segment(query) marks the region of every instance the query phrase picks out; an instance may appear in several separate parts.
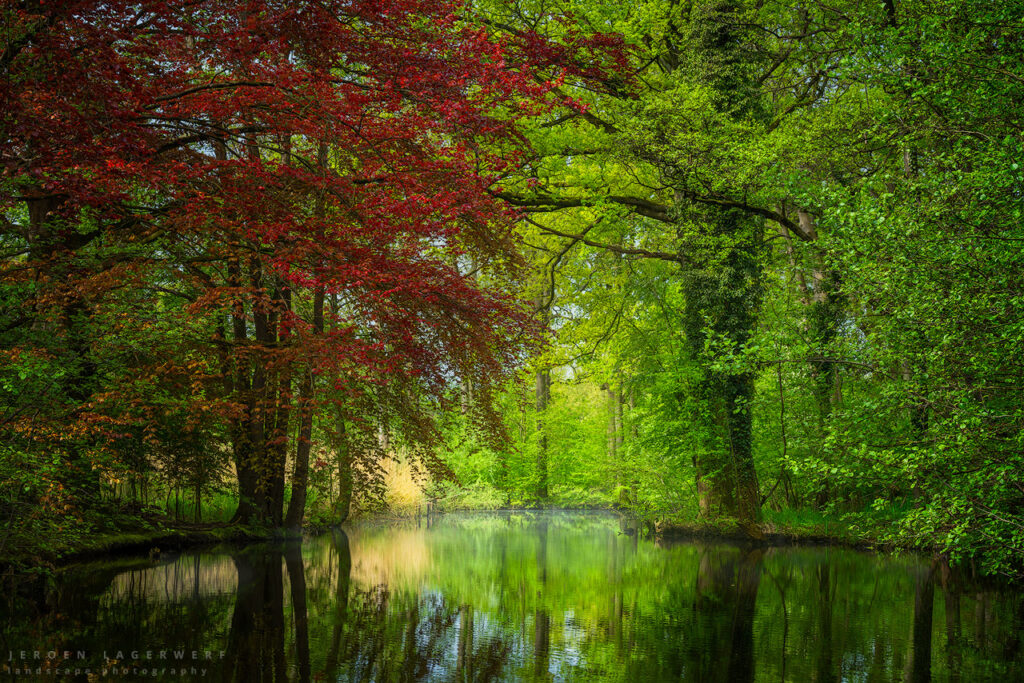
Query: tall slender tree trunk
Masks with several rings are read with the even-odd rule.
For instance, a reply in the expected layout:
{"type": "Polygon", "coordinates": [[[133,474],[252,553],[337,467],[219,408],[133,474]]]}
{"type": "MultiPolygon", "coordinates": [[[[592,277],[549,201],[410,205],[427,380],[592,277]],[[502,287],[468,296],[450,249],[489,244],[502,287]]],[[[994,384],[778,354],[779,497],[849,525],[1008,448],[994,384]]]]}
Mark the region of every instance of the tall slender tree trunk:
{"type": "Polygon", "coordinates": [[[338,474],[338,495],[335,501],[334,510],[334,520],[339,523],[345,521],[349,515],[353,493],[352,450],[353,446],[347,433],[344,415],[340,406],[336,411],[335,445],[338,474]]]}
{"type": "Polygon", "coordinates": [[[545,501],[548,497],[548,445],[546,429],[546,412],[550,398],[550,371],[546,369],[537,370],[535,381],[535,398],[537,445],[537,483],[536,496],[539,501],[545,501]]]}
{"type": "MultiPolygon", "coordinates": [[[[268,460],[267,466],[269,475],[266,520],[277,528],[283,526],[287,452],[289,441],[288,437],[292,400],[292,362],[286,358],[275,362],[276,367],[274,381],[270,388],[268,417],[271,421],[267,431],[269,438],[266,449],[268,460]]],[[[281,324],[282,319],[291,311],[291,292],[286,283],[277,282],[273,292],[268,334],[271,345],[282,350],[287,348],[290,334],[287,327],[281,324]]]]}
{"type": "Polygon", "coordinates": [[[616,403],[617,399],[615,391],[610,384],[603,384],[600,388],[606,392],[607,421],[606,432],[606,450],[609,463],[614,464],[616,461],[618,440],[617,437],[617,412],[616,403]]]}
{"type": "Polygon", "coordinates": [[[614,425],[614,442],[616,453],[616,457],[621,457],[622,448],[624,444],[624,403],[621,382],[614,394],[614,411],[613,415],[614,425]]]}
{"type": "MultiPolygon", "coordinates": [[[[309,470],[309,456],[311,447],[312,433],[313,404],[315,391],[313,370],[310,366],[304,373],[300,387],[300,424],[292,480],[292,493],[285,522],[287,527],[294,530],[301,530],[307,497],[309,470]]],[[[315,334],[322,334],[324,329],[323,313],[325,296],[324,287],[317,287],[314,293],[313,308],[313,326],[315,334]]]]}
{"type": "MultiPolygon", "coordinates": [[[[233,379],[231,383],[238,401],[243,402],[243,415],[231,419],[230,428],[239,494],[238,507],[231,521],[247,523],[253,519],[262,505],[260,496],[252,436],[255,406],[250,368],[251,361],[236,351],[247,346],[248,335],[244,302],[239,293],[233,301],[231,317],[232,329],[232,346],[236,349],[233,361],[233,379]]],[[[241,266],[238,257],[228,259],[228,285],[236,291],[241,289],[241,266]]]]}
{"type": "MultiPolygon", "coordinates": [[[[550,399],[550,392],[551,380],[549,368],[539,368],[535,375],[535,427],[537,439],[537,483],[535,493],[536,498],[543,503],[548,497],[548,445],[546,425],[546,412],[550,399]]],[[[543,325],[547,327],[549,318],[548,311],[555,295],[545,285],[536,296],[535,309],[543,325]]]]}
{"type": "MultiPolygon", "coordinates": [[[[837,271],[828,267],[821,249],[815,244],[813,251],[812,275],[813,290],[804,294],[804,302],[808,307],[808,333],[813,347],[809,361],[813,395],[817,411],[818,431],[816,449],[827,464],[828,458],[823,447],[828,437],[829,425],[838,393],[838,374],[836,366],[831,360],[832,346],[839,333],[845,309],[845,302],[840,291],[840,277],[837,271]]],[[[798,210],[798,219],[804,233],[816,239],[817,233],[813,218],[807,211],[798,210]]],[[[831,488],[827,480],[822,483],[816,494],[816,504],[820,509],[827,505],[831,497],[831,488]]]]}
{"type": "MultiPolygon", "coordinates": [[[[814,218],[809,212],[798,208],[797,217],[801,230],[811,243],[810,285],[805,274],[805,264],[798,259],[789,230],[782,223],[778,227],[779,234],[783,238],[788,261],[795,275],[801,302],[807,311],[804,332],[811,342],[812,348],[808,361],[817,420],[816,442],[813,447],[824,461],[829,462],[823,448],[828,436],[829,424],[835,406],[840,398],[839,375],[837,366],[831,359],[833,343],[839,334],[846,310],[846,299],[842,293],[839,272],[828,266],[824,252],[816,242],[818,235],[814,218]]],[[[828,504],[831,497],[831,488],[827,480],[822,482],[815,494],[815,504],[820,508],[828,504]]],[[[781,212],[786,215],[787,211],[784,205],[781,212]]]]}
{"type": "MultiPolygon", "coordinates": [[[[238,505],[231,521],[235,522],[248,523],[256,516],[259,505],[258,496],[258,483],[250,438],[249,424],[252,419],[251,380],[249,372],[249,359],[242,357],[238,350],[245,347],[248,335],[244,301],[241,294],[242,276],[239,253],[240,245],[231,243],[233,255],[227,259],[227,284],[235,292],[231,305],[230,321],[231,337],[229,342],[226,333],[222,334],[224,346],[221,363],[225,393],[244,405],[243,415],[230,418],[229,425],[239,496],[238,505]],[[229,346],[236,351],[232,354],[229,350],[229,346]]],[[[224,140],[216,140],[213,145],[216,160],[227,161],[227,148],[224,140]]]]}
{"type": "Polygon", "coordinates": [[[300,384],[299,403],[299,427],[292,473],[292,490],[284,525],[292,531],[301,531],[306,504],[309,473],[309,457],[311,448],[313,411],[312,407],[314,384],[312,368],[305,368],[300,384]]]}
{"type": "MultiPolygon", "coordinates": [[[[355,459],[357,443],[348,434],[345,416],[345,410],[342,404],[336,403],[334,407],[334,437],[333,442],[338,479],[338,491],[333,506],[333,517],[335,522],[340,523],[348,519],[353,495],[353,464],[355,459]]],[[[331,293],[329,303],[332,319],[337,321],[339,314],[339,303],[336,293],[331,293]]]]}

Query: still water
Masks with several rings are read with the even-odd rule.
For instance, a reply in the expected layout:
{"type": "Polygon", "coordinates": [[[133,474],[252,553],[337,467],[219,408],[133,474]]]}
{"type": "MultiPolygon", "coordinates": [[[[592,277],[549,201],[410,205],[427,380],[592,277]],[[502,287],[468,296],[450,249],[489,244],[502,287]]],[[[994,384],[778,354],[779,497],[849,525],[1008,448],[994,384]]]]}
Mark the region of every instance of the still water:
{"type": "Polygon", "coordinates": [[[928,557],[878,555],[831,548],[748,548],[712,543],[661,543],[637,537],[615,514],[558,512],[455,514],[404,523],[365,523],[296,543],[272,544],[79,566],[54,580],[29,582],[0,603],[0,680],[38,680],[381,681],[1024,681],[1024,601],[1019,593],[964,580],[928,557]]]}

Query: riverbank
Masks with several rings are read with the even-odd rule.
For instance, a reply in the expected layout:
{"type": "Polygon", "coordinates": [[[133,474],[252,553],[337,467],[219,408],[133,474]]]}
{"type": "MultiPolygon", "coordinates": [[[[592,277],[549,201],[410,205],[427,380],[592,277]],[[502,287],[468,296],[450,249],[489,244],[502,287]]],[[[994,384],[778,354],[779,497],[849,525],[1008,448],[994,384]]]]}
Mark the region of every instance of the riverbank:
{"type": "MultiPolygon", "coordinates": [[[[684,520],[645,520],[613,504],[496,506],[492,505],[461,505],[453,508],[439,501],[417,507],[358,514],[354,521],[380,520],[384,522],[430,517],[457,512],[497,512],[526,513],[546,511],[604,511],[622,516],[626,523],[623,527],[625,533],[639,533],[663,542],[725,542],[771,546],[833,546],[884,552],[897,550],[938,551],[937,547],[918,544],[902,544],[862,526],[855,526],[815,511],[765,512],[765,519],[758,529],[758,537],[754,538],[728,519],[713,523],[697,523],[684,520]]],[[[228,543],[248,543],[272,540],[286,536],[284,530],[225,522],[195,523],[177,522],[169,518],[137,519],[126,521],[125,526],[93,533],[71,534],[63,538],[49,538],[27,547],[12,556],[0,558],[0,574],[31,569],[52,569],[78,562],[108,557],[165,553],[228,543]]],[[[327,528],[326,524],[307,525],[305,532],[314,534],[327,528]]]]}
{"type": "Polygon", "coordinates": [[[939,552],[941,548],[939,542],[921,537],[915,537],[900,531],[898,510],[884,510],[870,514],[866,513],[832,514],[811,508],[788,508],[781,510],[763,509],[761,521],[752,532],[744,529],[732,518],[723,518],[713,521],[694,520],[668,516],[650,524],[654,533],[661,538],[681,541],[713,538],[753,544],[777,546],[790,545],[831,545],[861,550],[888,551],[905,550],[923,552],[939,552]]]}
{"type": "Polygon", "coordinates": [[[31,546],[21,547],[18,551],[0,559],[0,574],[29,570],[51,570],[73,563],[116,556],[149,554],[154,557],[166,552],[230,543],[245,543],[269,540],[281,536],[282,532],[261,527],[224,523],[193,524],[173,522],[169,520],[145,527],[140,524],[123,529],[88,534],[72,535],[65,539],[47,539],[31,546]]]}
{"type": "Polygon", "coordinates": [[[546,504],[500,505],[467,505],[449,506],[448,501],[438,500],[427,503],[363,515],[361,519],[391,523],[452,513],[530,513],[550,511],[575,512],[604,511],[622,516],[628,523],[623,526],[625,533],[636,533],[664,542],[702,541],[707,542],[727,542],[748,545],[777,546],[833,546],[868,551],[888,552],[897,551],[940,552],[939,544],[906,538],[903,543],[894,535],[893,520],[889,518],[861,519],[856,523],[812,509],[774,511],[765,509],[763,519],[752,535],[740,528],[733,519],[723,518],[714,522],[696,521],[670,517],[647,519],[626,508],[607,502],[600,504],[566,504],[556,501],[546,504]]]}
{"type": "Polygon", "coordinates": [[[734,524],[727,525],[664,523],[656,525],[652,533],[658,540],[683,542],[702,541],[725,541],[747,545],[756,545],[773,547],[786,546],[834,546],[866,551],[890,552],[902,550],[919,552],[938,551],[938,546],[927,547],[911,544],[903,544],[865,534],[855,534],[847,532],[830,533],[820,530],[762,525],[753,536],[734,524]]]}
{"type": "Polygon", "coordinates": [[[62,553],[59,558],[61,564],[117,554],[151,553],[157,554],[171,550],[179,551],[191,548],[224,543],[238,543],[268,540],[276,537],[273,531],[259,527],[216,523],[210,524],[170,526],[155,530],[116,534],[102,534],[88,540],[84,544],[62,553]]]}

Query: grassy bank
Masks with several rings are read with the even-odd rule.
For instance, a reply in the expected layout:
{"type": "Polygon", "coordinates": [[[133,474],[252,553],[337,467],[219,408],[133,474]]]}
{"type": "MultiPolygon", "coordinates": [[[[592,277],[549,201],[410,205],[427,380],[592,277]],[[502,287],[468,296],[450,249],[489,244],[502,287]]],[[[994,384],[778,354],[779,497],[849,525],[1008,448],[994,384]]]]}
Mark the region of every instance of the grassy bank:
{"type": "Polygon", "coordinates": [[[271,531],[261,527],[222,524],[167,526],[156,530],[105,534],[97,535],[76,546],[65,549],[58,557],[63,563],[107,555],[125,553],[157,553],[205,545],[234,542],[245,542],[269,539],[274,535],[271,531]]]}
{"type": "Polygon", "coordinates": [[[266,528],[223,523],[192,524],[175,522],[171,520],[156,520],[140,518],[122,528],[93,532],[72,533],[62,537],[39,538],[28,542],[23,541],[0,557],[0,569],[7,571],[43,570],[78,561],[123,554],[158,554],[162,552],[223,543],[235,543],[265,540],[274,536],[274,532],[266,528]]]}
{"type": "Polygon", "coordinates": [[[667,539],[692,540],[715,538],[749,542],[760,542],[770,545],[832,545],[878,551],[909,550],[937,553],[943,549],[931,538],[909,534],[900,528],[900,510],[896,508],[858,512],[837,513],[809,508],[790,508],[775,510],[766,508],[762,512],[762,519],[755,532],[756,538],[740,528],[735,519],[726,517],[708,521],[680,516],[669,516],[649,522],[654,535],[667,539]]]}
{"type": "MultiPolygon", "coordinates": [[[[284,531],[256,525],[239,525],[230,521],[238,507],[238,496],[230,492],[217,492],[204,498],[201,509],[197,510],[190,501],[177,499],[170,495],[153,495],[149,504],[105,498],[98,506],[68,507],[63,513],[33,514],[13,518],[0,529],[0,570],[25,570],[53,568],[74,561],[111,555],[185,549],[196,546],[264,540],[282,536],[284,531]]],[[[336,523],[331,506],[314,490],[307,498],[305,529],[312,532],[320,531],[336,523]]]]}

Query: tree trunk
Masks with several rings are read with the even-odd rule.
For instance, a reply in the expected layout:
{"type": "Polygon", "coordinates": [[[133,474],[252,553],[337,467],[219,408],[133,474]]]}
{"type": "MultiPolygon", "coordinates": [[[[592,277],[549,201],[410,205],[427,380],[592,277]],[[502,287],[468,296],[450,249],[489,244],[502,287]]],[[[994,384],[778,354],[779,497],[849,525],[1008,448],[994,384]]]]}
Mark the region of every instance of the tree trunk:
{"type": "MultiPolygon", "coordinates": [[[[262,278],[262,264],[254,257],[249,264],[253,290],[257,293],[252,307],[254,358],[242,357],[236,360],[238,367],[235,385],[242,388],[246,407],[244,417],[233,427],[240,498],[239,507],[233,519],[237,521],[249,521],[254,516],[264,523],[281,527],[283,517],[285,452],[291,399],[291,373],[289,364],[274,370],[273,349],[287,339],[287,334],[280,331],[279,322],[282,313],[290,310],[290,291],[280,284],[269,297],[262,278]]],[[[246,340],[246,325],[243,302],[235,301],[234,329],[236,342],[246,340]]],[[[232,267],[229,263],[229,282],[232,277],[232,267]]],[[[235,275],[239,275],[236,263],[234,267],[235,275]]]]}
{"type": "MultiPolygon", "coordinates": [[[[737,516],[741,530],[757,537],[760,501],[753,456],[750,406],[754,395],[753,373],[743,368],[728,368],[732,356],[741,352],[756,331],[761,297],[763,258],[763,221],[738,210],[691,201],[694,191],[691,174],[680,170],[669,157],[664,167],[681,182],[675,198],[692,221],[702,224],[705,234],[693,244],[683,276],[685,298],[684,327],[691,358],[700,367],[702,376],[697,392],[708,413],[700,416],[707,444],[712,447],[718,433],[725,449],[701,448],[696,469],[699,476],[711,478],[703,493],[713,500],[701,500],[702,509],[709,511],[718,503],[737,516]]],[[[741,19],[745,8],[738,2],[727,0],[694,7],[687,39],[689,48],[701,57],[690,74],[716,93],[715,106],[729,118],[763,120],[767,117],[744,43],[749,26],[741,19]]]]}
{"type": "MultiPolygon", "coordinates": [[[[550,400],[550,370],[546,368],[541,368],[536,371],[535,380],[535,412],[536,420],[535,424],[537,439],[537,483],[535,493],[536,498],[541,502],[547,500],[549,494],[548,487],[548,445],[545,420],[545,413],[550,400]]],[[[545,284],[537,294],[535,298],[535,311],[543,325],[547,327],[549,319],[549,310],[554,298],[554,291],[545,284]]]]}
{"type": "Polygon", "coordinates": [[[759,484],[753,456],[753,436],[751,403],[754,392],[754,379],[752,374],[747,373],[731,378],[726,401],[732,463],[735,486],[736,511],[739,523],[744,532],[756,538],[762,534],[756,525],[760,520],[760,501],[759,484]]]}
{"type": "MultiPolygon", "coordinates": [[[[778,230],[783,239],[790,266],[795,274],[801,301],[807,310],[807,322],[804,329],[813,346],[808,362],[813,396],[817,414],[817,433],[814,448],[824,461],[828,462],[823,446],[828,436],[829,422],[835,406],[839,399],[839,376],[836,365],[831,361],[832,345],[839,333],[845,314],[846,300],[841,291],[840,275],[837,270],[827,267],[822,249],[815,243],[810,248],[812,252],[811,278],[812,286],[808,285],[804,266],[798,261],[788,228],[780,224],[778,230]]],[[[808,211],[797,209],[797,216],[802,232],[812,240],[819,239],[814,219],[808,211]]],[[[832,498],[828,480],[821,482],[815,496],[816,507],[823,508],[832,498]]]]}
{"type": "Polygon", "coordinates": [[[353,491],[352,455],[351,450],[352,446],[348,437],[344,417],[342,411],[339,407],[336,414],[336,456],[338,472],[338,495],[334,507],[334,517],[336,522],[340,523],[346,520],[349,515],[353,491]]]}
{"type": "MultiPolygon", "coordinates": [[[[285,522],[287,527],[297,531],[301,530],[307,497],[309,469],[309,456],[311,447],[314,387],[313,370],[311,366],[305,371],[300,388],[300,424],[292,480],[292,493],[285,522]]],[[[313,308],[313,326],[315,334],[322,334],[324,328],[323,315],[325,292],[323,287],[317,287],[314,293],[313,308]]]]}
{"type": "MultiPolygon", "coordinates": [[[[281,361],[275,359],[276,370],[273,382],[270,387],[268,416],[271,421],[267,431],[269,436],[266,451],[268,459],[267,468],[269,473],[266,520],[275,527],[283,527],[287,451],[289,442],[288,437],[292,397],[292,365],[290,360],[281,361]]],[[[271,313],[269,317],[268,337],[271,347],[283,349],[288,346],[289,330],[280,323],[291,308],[291,293],[288,285],[278,281],[273,292],[271,313]]]]}
{"type": "Polygon", "coordinates": [[[548,447],[545,420],[545,414],[550,398],[550,371],[546,369],[537,370],[536,377],[535,395],[536,419],[536,428],[538,437],[537,468],[538,484],[537,482],[536,496],[539,501],[545,501],[548,497],[548,447]]]}
{"type": "MultiPolygon", "coordinates": [[[[231,419],[230,428],[239,494],[238,507],[232,519],[233,522],[248,523],[256,516],[261,505],[252,436],[255,405],[254,404],[252,380],[249,369],[250,361],[236,354],[233,360],[233,380],[231,384],[238,400],[244,403],[243,416],[231,419]]],[[[248,337],[244,302],[239,294],[232,303],[232,344],[236,349],[245,345],[248,337]]],[[[241,287],[241,267],[237,257],[228,260],[228,285],[238,291],[241,287]]]]}
{"type": "Polygon", "coordinates": [[[616,403],[617,399],[615,391],[610,384],[603,384],[600,388],[606,392],[607,417],[606,436],[607,445],[606,450],[609,463],[615,463],[617,454],[617,447],[618,443],[617,434],[617,416],[616,403]]]}
{"type": "Polygon", "coordinates": [[[313,376],[311,368],[306,368],[300,385],[299,406],[299,428],[292,477],[292,491],[285,520],[285,526],[292,531],[301,532],[306,504],[309,473],[309,458],[312,434],[312,414],[313,376]]]}
{"type": "MultiPolygon", "coordinates": [[[[75,251],[92,239],[73,230],[64,231],[57,215],[67,197],[41,194],[26,199],[29,221],[27,239],[29,246],[29,261],[36,265],[40,288],[46,286],[45,282],[59,283],[68,289],[57,291],[60,308],[60,327],[64,337],[67,362],[64,373],[59,381],[62,391],[72,403],[69,419],[88,402],[93,393],[92,382],[98,369],[89,354],[91,345],[90,332],[88,328],[89,310],[77,290],[72,289],[77,267],[71,258],[75,251]]],[[[87,449],[76,439],[67,439],[68,466],[63,476],[65,486],[86,506],[98,502],[100,495],[100,483],[91,461],[86,455],[87,449]]]]}
{"type": "Polygon", "coordinates": [[[760,294],[759,228],[736,210],[710,212],[704,219],[709,233],[730,245],[723,260],[710,253],[704,262],[683,273],[685,297],[684,330],[691,357],[700,367],[702,376],[695,390],[701,409],[696,417],[704,438],[694,462],[702,514],[712,516],[719,510],[736,515],[741,529],[752,536],[759,536],[760,502],[758,479],[753,457],[752,414],[750,410],[754,396],[754,377],[751,371],[740,369],[719,369],[713,366],[720,360],[707,352],[707,340],[724,340],[736,350],[743,349],[756,331],[760,294]]]}

